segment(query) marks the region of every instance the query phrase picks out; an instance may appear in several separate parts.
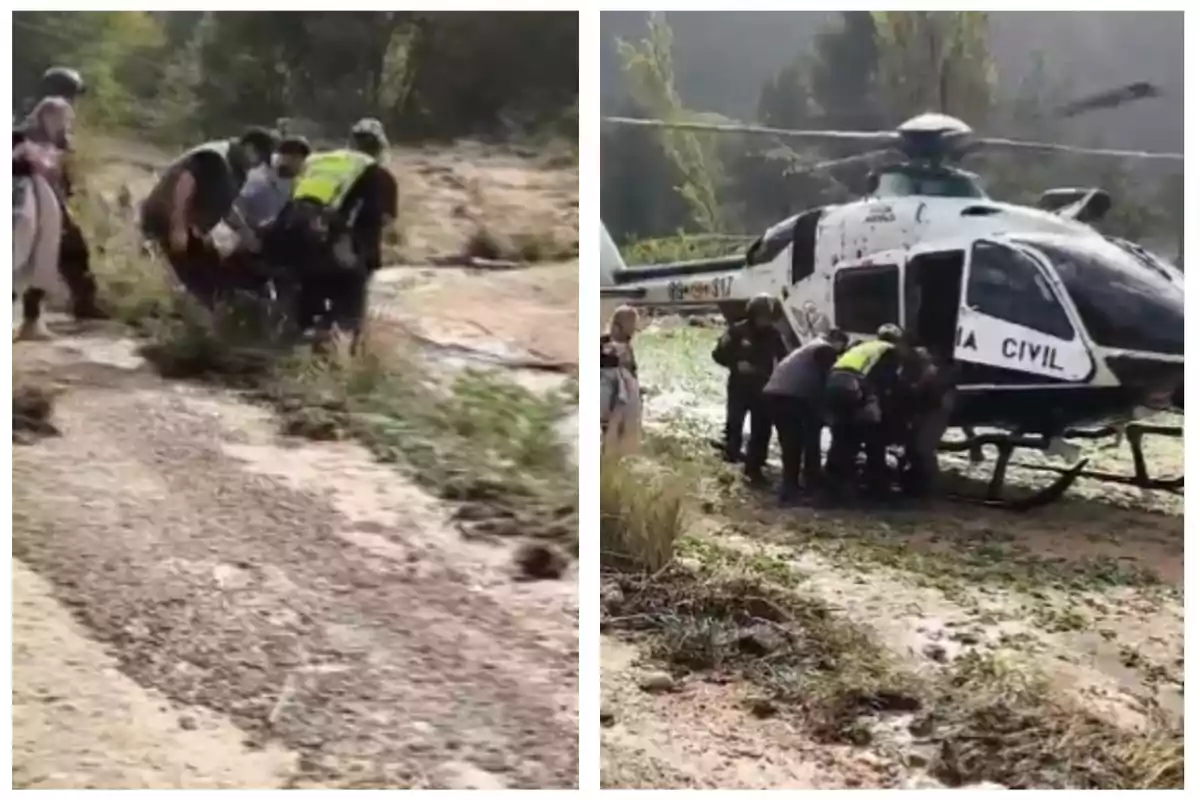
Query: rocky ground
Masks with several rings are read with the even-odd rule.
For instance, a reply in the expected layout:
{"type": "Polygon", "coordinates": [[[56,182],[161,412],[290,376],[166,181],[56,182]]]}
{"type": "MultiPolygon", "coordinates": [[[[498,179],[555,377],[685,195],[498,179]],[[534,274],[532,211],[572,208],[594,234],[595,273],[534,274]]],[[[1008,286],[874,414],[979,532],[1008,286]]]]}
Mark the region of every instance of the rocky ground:
{"type": "MultiPolygon", "coordinates": [[[[676,474],[695,471],[693,511],[676,553],[691,582],[660,603],[663,588],[613,577],[606,582],[607,632],[604,639],[604,781],[611,786],[758,788],[908,787],[989,783],[1014,787],[1153,783],[1176,752],[1182,782],[1182,733],[1171,747],[1127,759],[1129,751],[1181,732],[1183,709],[1183,499],[1168,495],[1139,493],[1085,481],[1060,504],[1021,515],[946,502],[923,510],[776,510],[769,497],[746,491],[731,470],[704,452],[719,423],[720,377],[707,363],[715,331],[667,323],[641,335],[639,357],[650,394],[648,457],[676,474]],[[815,653],[836,661],[843,676],[883,653],[890,665],[935,688],[933,697],[913,689],[911,703],[891,698],[831,737],[811,710],[831,680],[812,676],[824,669],[815,653]],[[748,579],[767,589],[780,611],[745,611],[746,597],[732,613],[715,600],[724,581],[748,579]],[[1066,714],[1061,741],[1035,744],[1045,733],[1030,721],[1040,702],[1066,714]],[[980,714],[1030,703],[1022,733],[1007,746],[1010,722],[980,714]],[[985,767],[969,751],[989,740],[999,748],[985,767]],[[1086,758],[1075,741],[1085,728],[1099,738],[1086,758]],[[1117,778],[1104,765],[1119,762],[1129,768],[1117,778]],[[975,696],[947,687],[981,685],[975,696]],[[1006,673],[979,679],[980,668],[1006,673]],[[709,652],[695,659],[698,639],[709,652]],[[1038,690],[1012,690],[1013,681],[1038,690]]],[[[1182,442],[1157,443],[1150,454],[1151,469],[1182,471],[1182,442]]],[[[1118,451],[1095,449],[1092,454],[1103,469],[1130,469],[1118,451]]]]}
{"type": "MultiPolygon", "coordinates": [[[[14,447],[14,784],[20,787],[111,788],[366,786],[476,788],[575,786],[577,778],[577,614],[574,566],[560,580],[520,581],[511,542],[464,538],[454,508],[351,441],[317,442],[282,437],[272,412],[218,387],[162,380],[138,354],[138,342],[116,324],[79,328],[58,320],[56,341],[14,345],[15,384],[54,386],[52,429],[28,431],[14,447]]],[[[496,274],[421,266],[424,258],[468,236],[475,223],[446,222],[440,211],[472,200],[426,185],[430,215],[408,209],[414,265],[384,272],[372,300],[385,323],[414,332],[431,364],[499,367],[522,383],[553,384],[576,363],[578,266],[573,260],[496,274]]],[[[542,207],[544,239],[567,234],[575,214],[574,169],[460,144],[452,152],[402,153],[396,157],[414,176],[470,173],[478,188],[511,198],[527,188],[526,210],[542,207]]],[[[132,181],[145,171],[119,159],[105,168],[132,181]]]]}

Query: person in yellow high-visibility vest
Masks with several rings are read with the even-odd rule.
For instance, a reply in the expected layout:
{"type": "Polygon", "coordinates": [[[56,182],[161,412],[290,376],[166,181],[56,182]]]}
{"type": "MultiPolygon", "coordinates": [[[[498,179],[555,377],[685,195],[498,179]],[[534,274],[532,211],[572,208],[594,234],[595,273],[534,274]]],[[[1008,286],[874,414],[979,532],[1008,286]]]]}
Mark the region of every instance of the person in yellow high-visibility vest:
{"type": "Polygon", "coordinates": [[[369,279],[382,263],[382,241],[397,215],[398,195],[395,179],[381,162],[388,141],[378,120],[362,120],[352,129],[351,147],[311,154],[293,185],[291,201],[263,244],[271,260],[296,270],[301,284],[298,312],[301,327],[315,326],[323,334],[334,326],[353,335],[357,346],[365,313],[369,279]]]}
{"type": "Polygon", "coordinates": [[[826,383],[825,398],[827,411],[830,416],[832,442],[826,466],[829,490],[836,495],[842,493],[856,481],[856,464],[859,453],[865,451],[868,490],[877,496],[887,492],[886,437],[884,414],[896,392],[900,390],[901,371],[911,350],[897,325],[886,325],[880,328],[877,339],[858,343],[846,350],[835,363],[826,383]]]}

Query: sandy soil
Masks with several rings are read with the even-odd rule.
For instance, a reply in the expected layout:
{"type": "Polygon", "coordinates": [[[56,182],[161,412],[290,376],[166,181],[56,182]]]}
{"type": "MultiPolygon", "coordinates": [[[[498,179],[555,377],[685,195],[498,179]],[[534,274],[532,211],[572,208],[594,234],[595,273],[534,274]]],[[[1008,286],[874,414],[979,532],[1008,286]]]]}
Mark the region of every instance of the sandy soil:
{"type": "Polygon", "coordinates": [[[12,561],[14,602],[13,698],[13,788],[280,788],[296,772],[296,755],[275,745],[255,751],[244,747],[244,734],[225,717],[197,707],[176,707],[158,691],[144,689],[120,672],[118,663],[54,600],[52,587],[20,562],[12,561]]]}
{"type": "Polygon", "coordinates": [[[454,268],[385,270],[375,278],[373,310],[408,323],[414,331],[444,345],[494,351],[501,356],[522,357],[571,370],[578,364],[578,304],[579,268],[578,261],[489,274],[483,280],[478,272],[454,268]]]}
{"type": "MultiPolygon", "coordinates": [[[[114,355],[107,340],[93,359],[89,338],[65,338],[53,344],[21,347],[21,371],[68,386],[56,406],[56,422],[65,435],[14,451],[14,555],[56,585],[56,594],[111,651],[131,680],[186,705],[202,705],[231,718],[259,746],[275,740],[301,754],[295,782],[323,784],[570,786],[576,777],[576,614],[573,582],[514,583],[505,550],[461,540],[441,505],[354,446],[279,442],[268,413],[203,388],[168,385],[114,355]]],[[[43,735],[28,746],[31,759],[17,768],[39,774],[48,770],[34,755],[57,745],[43,735]]]]}

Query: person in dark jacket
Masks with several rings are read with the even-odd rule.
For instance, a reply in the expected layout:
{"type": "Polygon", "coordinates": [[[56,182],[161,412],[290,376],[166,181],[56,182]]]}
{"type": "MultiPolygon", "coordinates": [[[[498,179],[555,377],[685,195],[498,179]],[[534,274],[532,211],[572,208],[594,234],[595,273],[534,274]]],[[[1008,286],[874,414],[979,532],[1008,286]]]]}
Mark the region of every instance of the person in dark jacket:
{"type": "Polygon", "coordinates": [[[880,328],[877,339],[861,342],[848,349],[835,363],[826,384],[825,400],[831,423],[832,442],[827,467],[829,488],[838,495],[856,480],[856,465],[858,454],[864,451],[867,459],[866,478],[870,494],[885,495],[888,481],[886,459],[887,435],[884,418],[894,406],[901,388],[901,372],[911,351],[898,327],[890,324],[880,328]]]}
{"type": "Polygon", "coordinates": [[[765,464],[772,428],[770,412],[762,392],[776,366],[787,354],[787,348],[779,332],[774,325],[775,300],[769,295],[762,294],[748,300],[745,318],[731,325],[721,338],[713,351],[713,359],[728,370],[725,440],[725,456],[728,461],[736,461],[741,453],[744,420],[749,414],[751,432],[744,463],[745,474],[753,483],[763,482],[762,468],[765,464]]]}
{"type": "Polygon", "coordinates": [[[780,503],[786,505],[796,501],[801,467],[803,466],[805,491],[812,494],[821,482],[821,432],[824,426],[823,397],[827,377],[835,362],[848,346],[848,338],[844,332],[834,329],[814,339],[786,356],[774,370],[764,389],[780,444],[782,459],[782,475],[779,490],[780,503]]]}
{"type": "Polygon", "coordinates": [[[898,415],[906,424],[903,430],[904,458],[902,481],[905,492],[914,497],[924,497],[935,491],[939,472],[938,447],[950,421],[954,406],[955,390],[952,369],[947,365],[939,363],[926,348],[915,348],[910,366],[903,374],[905,385],[904,400],[898,415]]]}
{"type": "Polygon", "coordinates": [[[186,289],[202,303],[211,306],[216,300],[223,279],[220,254],[206,236],[230,211],[250,172],[260,165],[269,163],[276,146],[276,138],[272,132],[259,128],[251,128],[238,139],[209,142],[189,150],[168,167],[142,206],[141,229],[146,240],[155,243],[165,254],[176,276],[186,289]]]}

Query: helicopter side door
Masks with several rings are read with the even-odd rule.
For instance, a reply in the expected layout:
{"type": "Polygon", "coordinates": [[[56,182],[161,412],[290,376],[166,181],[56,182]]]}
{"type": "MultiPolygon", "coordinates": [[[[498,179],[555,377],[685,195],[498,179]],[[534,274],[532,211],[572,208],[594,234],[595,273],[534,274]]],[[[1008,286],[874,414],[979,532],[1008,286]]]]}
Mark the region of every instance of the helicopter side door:
{"type": "Polygon", "coordinates": [[[981,239],[974,241],[967,252],[954,354],[962,370],[959,385],[1045,386],[1088,381],[1095,371],[1090,349],[1078,331],[1044,265],[1022,251],[996,241],[981,239]]]}

